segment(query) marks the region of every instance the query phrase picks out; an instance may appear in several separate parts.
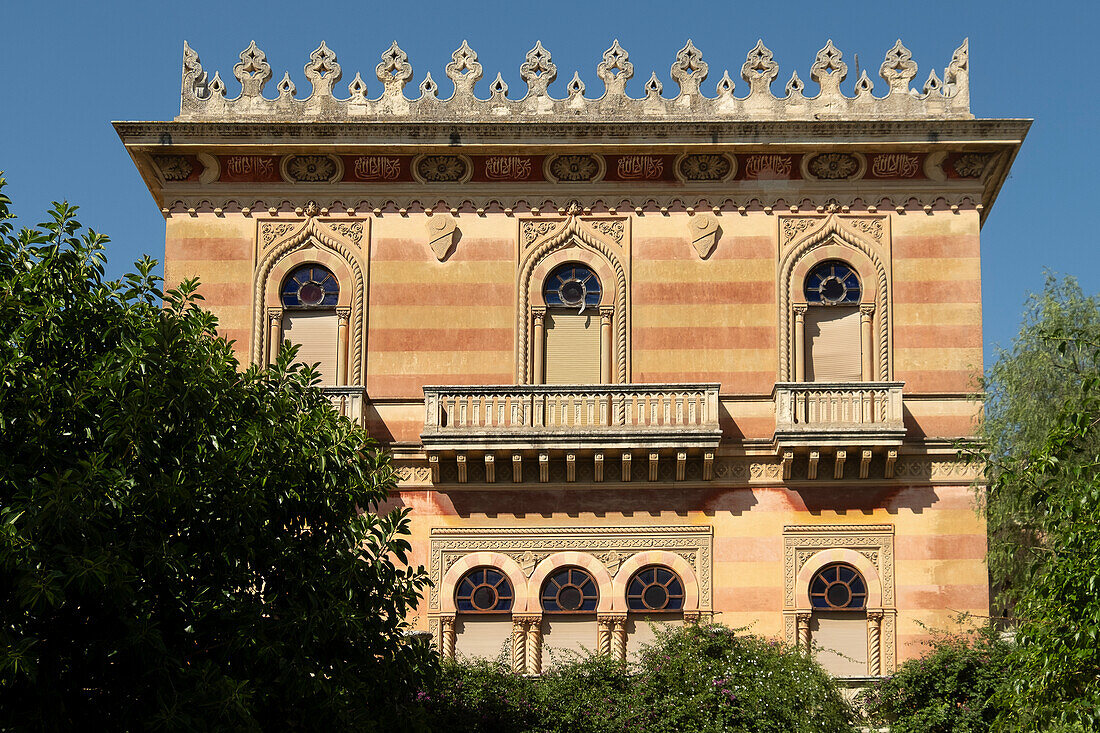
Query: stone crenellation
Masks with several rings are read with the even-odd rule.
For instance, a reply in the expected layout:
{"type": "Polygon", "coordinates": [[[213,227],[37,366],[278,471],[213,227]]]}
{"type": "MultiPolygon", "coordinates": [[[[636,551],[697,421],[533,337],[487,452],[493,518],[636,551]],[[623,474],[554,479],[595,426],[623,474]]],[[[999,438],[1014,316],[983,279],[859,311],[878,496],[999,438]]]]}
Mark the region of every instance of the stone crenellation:
{"type": "Polygon", "coordinates": [[[848,75],[848,66],[831,40],[818,53],[810,69],[810,79],[820,87],[817,95],[807,96],[804,82],[793,72],[781,98],[770,91],[779,74],[779,66],[762,40],[749,52],[740,72],[748,91],[742,97],[727,70],[715,87],[715,96],[708,96],[700,89],[708,74],[708,65],[689,39],[671,66],[670,76],[680,89],[674,97],[663,97],[663,84],[654,72],[644,86],[645,97],[630,98],[624,88],[635,72],[626,51],[615,41],[597,66],[596,73],[605,86],[601,97],[585,97],[586,86],[576,71],[567,85],[565,98],[553,98],[548,90],[558,73],[550,53],[539,42],[527,54],[519,72],[528,89],[522,97],[513,97],[499,72],[489,86],[487,99],[474,90],[484,71],[476,53],[464,40],[444,71],[455,87],[450,98],[441,98],[439,85],[428,72],[419,86],[419,96],[410,100],[404,91],[413,79],[413,67],[395,41],[383,54],[374,74],[382,88],[375,99],[359,72],[347,86],[347,97],[338,97],[336,87],[343,75],[335,53],[323,42],[311,54],[303,72],[313,89],[302,99],[288,73],[276,84],[277,98],[262,95],[273,74],[264,52],[251,41],[232,70],[242,89],[238,97],[230,98],[218,71],[210,80],[196,52],[184,42],[180,121],[276,120],[285,121],[454,121],[458,122],[513,121],[681,121],[867,119],[970,119],[967,39],[956,50],[941,79],[933,68],[920,92],[910,87],[918,72],[909,50],[898,40],[887,54],[878,72],[886,85],[886,94],[876,97],[872,80],[864,69],[855,84],[855,96],[846,96],[839,87],[848,75]]]}

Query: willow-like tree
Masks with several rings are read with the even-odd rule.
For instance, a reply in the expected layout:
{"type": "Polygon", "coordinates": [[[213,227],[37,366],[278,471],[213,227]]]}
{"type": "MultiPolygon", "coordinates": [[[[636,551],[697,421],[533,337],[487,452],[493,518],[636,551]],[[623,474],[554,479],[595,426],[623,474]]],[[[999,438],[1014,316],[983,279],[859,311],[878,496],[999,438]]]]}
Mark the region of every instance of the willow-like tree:
{"type": "Polygon", "coordinates": [[[395,485],[388,458],[371,445],[364,431],[332,411],[311,368],[292,364],[293,349],[285,349],[273,367],[241,369],[228,343],[215,334],[216,318],[200,307],[193,280],[163,293],[149,258],[118,282],[104,279],[103,236],[80,228],[71,206],[55,204],[47,223],[15,232],[9,199],[0,190],[0,730],[272,730],[277,729],[402,730],[411,701],[438,663],[427,645],[408,636],[404,620],[428,581],[422,567],[406,567],[408,523],[404,512],[373,513],[395,485]]]}

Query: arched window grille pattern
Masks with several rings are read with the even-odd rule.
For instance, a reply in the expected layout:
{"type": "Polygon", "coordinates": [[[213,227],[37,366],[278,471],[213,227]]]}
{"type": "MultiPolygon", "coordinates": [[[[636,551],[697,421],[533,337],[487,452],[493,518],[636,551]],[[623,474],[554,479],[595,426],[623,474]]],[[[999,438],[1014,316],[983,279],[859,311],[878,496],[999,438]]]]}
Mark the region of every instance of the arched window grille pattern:
{"type": "Polygon", "coordinates": [[[683,585],[678,576],[669,569],[658,566],[650,566],[642,569],[633,576],[628,585],[626,595],[629,611],[679,611],[683,609],[684,599],[683,585]]]}
{"type": "Polygon", "coordinates": [[[564,568],[551,575],[543,585],[541,596],[542,607],[545,612],[558,613],[585,613],[595,611],[598,601],[598,588],[592,576],[586,571],[579,568],[564,568]]]}
{"type": "Polygon", "coordinates": [[[335,307],[339,300],[339,282],[330,270],[317,264],[302,265],[292,271],[284,281],[281,291],[281,300],[284,307],[335,307]]]}
{"type": "Polygon", "coordinates": [[[505,613],[512,609],[514,594],[512,587],[505,575],[495,568],[476,568],[465,575],[457,586],[455,599],[456,607],[459,612],[474,613],[505,613]]]}
{"type": "Polygon", "coordinates": [[[863,610],[866,606],[867,591],[865,582],[859,572],[849,565],[837,563],[829,565],[819,570],[812,580],[809,587],[810,600],[812,608],[823,610],[863,610]]]}
{"type": "Polygon", "coordinates": [[[850,265],[838,260],[829,260],[816,265],[807,276],[804,285],[804,292],[807,303],[821,305],[858,305],[861,299],[861,285],[858,275],[850,265]]]}
{"type": "Polygon", "coordinates": [[[589,307],[598,306],[601,300],[602,293],[600,281],[594,272],[586,266],[575,263],[568,263],[558,267],[549,274],[544,283],[544,297],[547,307],[566,307],[580,312],[589,307]]]}

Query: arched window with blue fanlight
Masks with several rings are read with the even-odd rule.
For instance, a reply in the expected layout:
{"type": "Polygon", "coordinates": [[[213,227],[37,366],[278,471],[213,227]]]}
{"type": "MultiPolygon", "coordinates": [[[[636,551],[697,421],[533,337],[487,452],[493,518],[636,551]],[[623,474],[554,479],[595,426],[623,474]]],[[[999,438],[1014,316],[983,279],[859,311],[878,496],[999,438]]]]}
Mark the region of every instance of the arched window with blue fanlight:
{"type": "Polygon", "coordinates": [[[555,268],[544,282],[544,296],[547,307],[561,307],[571,309],[581,313],[586,309],[598,306],[602,296],[601,283],[596,274],[587,266],[577,263],[568,263],[555,268]]]}
{"type": "Polygon", "coordinates": [[[542,373],[544,384],[598,384],[604,380],[601,345],[604,338],[611,339],[601,333],[601,316],[599,306],[604,295],[598,275],[588,266],[576,261],[560,265],[551,271],[543,281],[542,292],[546,307],[543,358],[544,364],[536,364],[536,373],[542,373]]]}
{"type": "Polygon", "coordinates": [[[578,567],[567,567],[554,572],[545,582],[541,590],[541,603],[543,611],[549,613],[594,613],[598,603],[598,587],[590,573],[578,567]]]}
{"type": "Polygon", "coordinates": [[[330,270],[317,264],[309,264],[295,268],[284,280],[281,292],[281,299],[284,307],[321,308],[333,308],[338,304],[340,289],[339,282],[330,270]]]}
{"type": "Polygon", "coordinates": [[[685,596],[682,582],[676,574],[667,568],[659,566],[650,566],[637,571],[628,583],[626,593],[627,606],[630,611],[649,612],[673,612],[682,610],[685,596]]]}
{"type": "Polygon", "coordinates": [[[296,361],[317,366],[322,386],[333,386],[342,383],[338,381],[339,319],[337,311],[340,295],[340,282],[331,270],[317,263],[296,266],[284,279],[280,289],[280,299],[283,307],[282,322],[282,339],[299,346],[296,361]]]}
{"type": "Polygon", "coordinates": [[[511,611],[514,599],[514,591],[506,576],[500,570],[490,567],[479,567],[467,573],[458,584],[455,595],[456,611],[463,613],[505,613],[511,611]]]}
{"type": "Polygon", "coordinates": [[[863,293],[860,277],[852,266],[842,260],[826,260],[813,267],[807,275],[803,284],[803,292],[807,306],[805,316],[805,343],[798,346],[805,349],[805,380],[813,382],[857,382],[863,379],[863,369],[860,306],[863,293]]]}
{"type": "Polygon", "coordinates": [[[867,608],[868,590],[865,578],[851,565],[844,563],[831,563],[819,569],[813,576],[809,584],[808,592],[811,611],[810,630],[815,658],[832,674],[846,677],[868,675],[868,641],[867,608]]]}

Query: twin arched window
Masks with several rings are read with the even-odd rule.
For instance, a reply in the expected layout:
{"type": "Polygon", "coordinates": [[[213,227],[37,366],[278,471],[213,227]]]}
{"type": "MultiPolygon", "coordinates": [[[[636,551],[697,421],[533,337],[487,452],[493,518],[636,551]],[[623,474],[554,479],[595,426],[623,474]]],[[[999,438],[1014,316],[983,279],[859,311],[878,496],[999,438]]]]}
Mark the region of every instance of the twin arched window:
{"type": "MultiPolygon", "coordinates": [[[[591,613],[596,610],[599,598],[598,586],[589,571],[576,567],[565,567],[557,570],[544,582],[540,595],[542,610],[548,613],[591,613]]],[[[682,582],[674,572],[662,566],[647,566],[633,575],[627,586],[626,598],[628,610],[642,612],[679,611],[683,609],[685,594],[682,582]]],[[[513,607],[514,593],[511,585],[504,574],[496,568],[480,567],[468,572],[458,583],[455,598],[457,611],[463,613],[508,613],[513,607]]]]}

